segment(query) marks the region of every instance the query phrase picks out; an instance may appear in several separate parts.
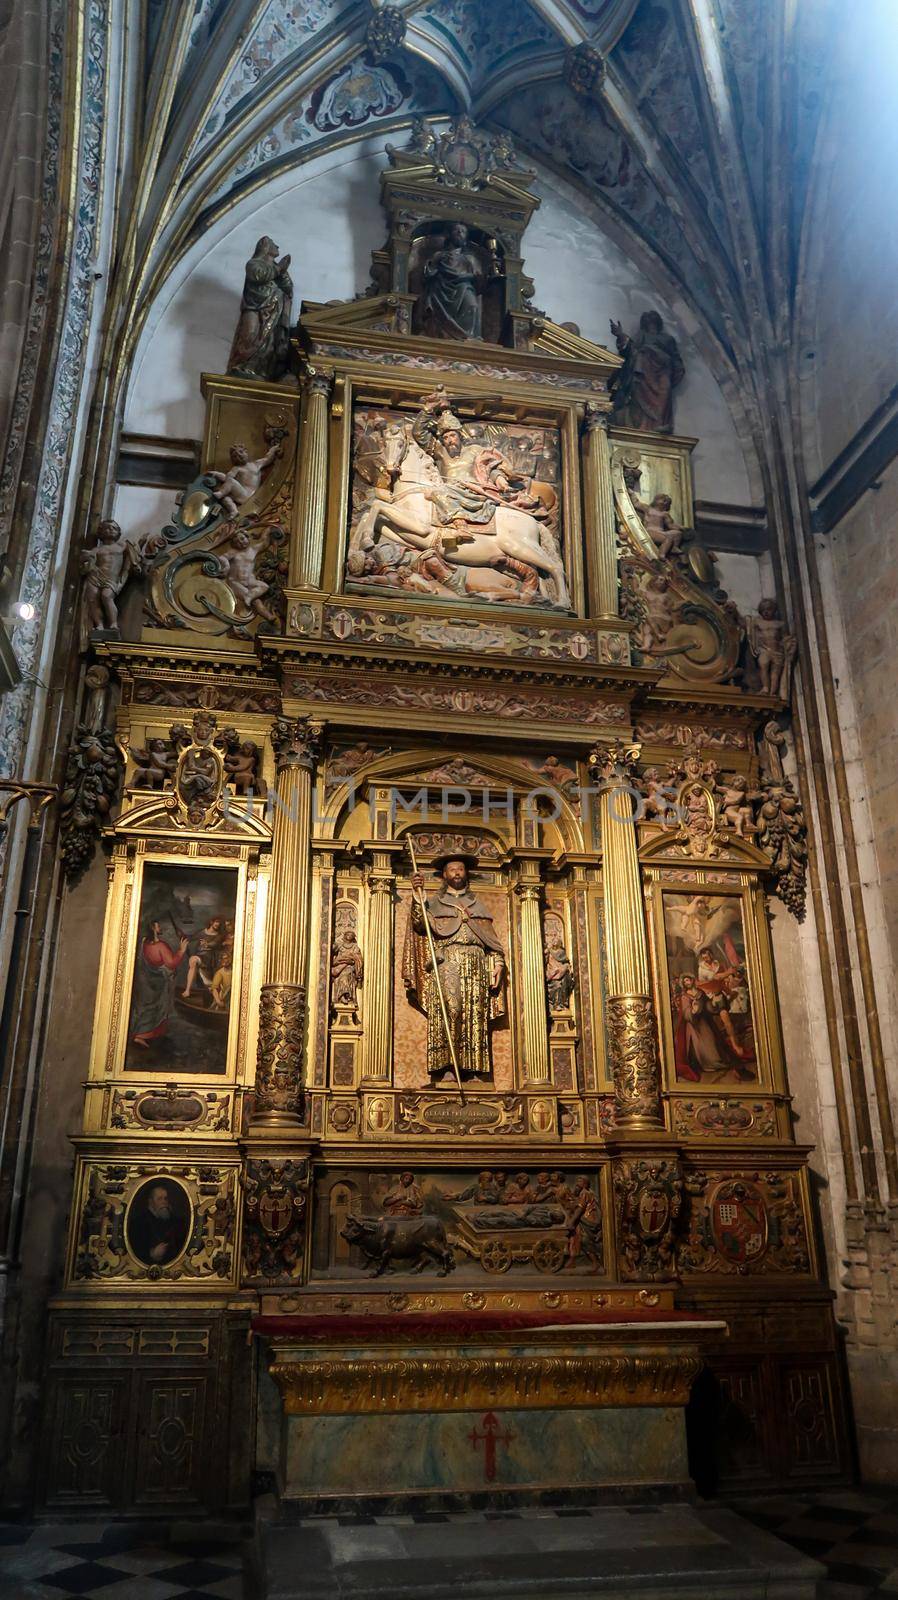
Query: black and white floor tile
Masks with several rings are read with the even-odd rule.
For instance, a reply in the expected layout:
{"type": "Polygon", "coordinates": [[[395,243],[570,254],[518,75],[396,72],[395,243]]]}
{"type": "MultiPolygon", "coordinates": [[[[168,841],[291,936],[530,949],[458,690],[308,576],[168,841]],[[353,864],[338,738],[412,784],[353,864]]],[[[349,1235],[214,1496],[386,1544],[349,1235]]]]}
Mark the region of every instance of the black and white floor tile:
{"type": "Polygon", "coordinates": [[[0,1524],[0,1600],[101,1600],[214,1600],[245,1600],[242,1529],[215,1530],[215,1537],[199,1523],[192,1532],[166,1524],[149,1528],[145,1524],[73,1523],[33,1525],[0,1524]]]}
{"type": "Polygon", "coordinates": [[[819,1586],[818,1600],[869,1600],[873,1596],[898,1596],[898,1487],[824,1490],[813,1496],[770,1496],[734,1503],[734,1508],[749,1520],[826,1565],[827,1577],[819,1586]]]}
{"type": "MultiPolygon", "coordinates": [[[[86,1522],[65,1524],[0,1524],[0,1600],[155,1600],[257,1600],[247,1573],[243,1540],[247,1530],[234,1526],[183,1525],[86,1522]]],[[[748,1520],[825,1564],[828,1570],[817,1600],[870,1600],[871,1596],[898,1597],[898,1488],[826,1490],[812,1496],[772,1495],[731,1503],[748,1520]]],[[[421,1522],[470,1523],[532,1518],[591,1516],[591,1508],[578,1506],[456,1513],[429,1512],[400,1518],[347,1516],[337,1519],[345,1526],[421,1522]]],[[[309,1518],[308,1527],[320,1526],[319,1518],[309,1518]]]]}

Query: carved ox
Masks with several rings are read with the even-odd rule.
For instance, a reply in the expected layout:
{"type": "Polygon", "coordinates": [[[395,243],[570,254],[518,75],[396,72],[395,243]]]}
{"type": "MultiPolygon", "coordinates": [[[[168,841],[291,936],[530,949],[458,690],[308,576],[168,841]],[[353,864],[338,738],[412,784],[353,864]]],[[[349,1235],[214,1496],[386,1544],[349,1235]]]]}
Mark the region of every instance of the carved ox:
{"type": "Polygon", "coordinates": [[[413,1217],[362,1218],[349,1214],[341,1233],[351,1245],[357,1245],[375,1266],[373,1276],[380,1276],[391,1263],[408,1263],[410,1271],[421,1272],[429,1259],[438,1263],[438,1274],[445,1277],[456,1265],[442,1222],[431,1214],[413,1217]]]}

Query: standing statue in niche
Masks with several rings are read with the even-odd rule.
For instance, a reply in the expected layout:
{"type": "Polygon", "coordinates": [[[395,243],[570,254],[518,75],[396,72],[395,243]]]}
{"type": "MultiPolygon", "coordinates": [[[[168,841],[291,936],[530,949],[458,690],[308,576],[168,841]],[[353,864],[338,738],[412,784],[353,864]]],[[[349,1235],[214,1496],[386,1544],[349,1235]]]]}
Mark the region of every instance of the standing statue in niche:
{"type": "Polygon", "coordinates": [[[83,582],[81,605],[80,634],[81,650],[87,649],[91,635],[119,638],[118,598],[131,576],[142,574],[145,570],[142,551],[136,543],[124,537],[120,526],[114,519],[104,519],[98,525],[95,545],[82,553],[80,566],[83,582]]]}
{"type": "MultiPolygon", "coordinates": [[[[482,294],[487,278],[483,273],[477,256],[469,246],[468,230],[464,224],[454,223],[449,230],[446,244],[429,259],[424,268],[424,285],[421,297],[421,324],[423,333],[436,338],[462,340],[482,338],[482,294]]],[[[497,256],[490,257],[489,276],[498,276],[500,270],[497,256]]]]}
{"type": "MultiPolygon", "coordinates": [[[[504,1014],[505,957],[489,910],[469,886],[468,857],[452,856],[433,863],[442,876],[442,886],[425,901],[426,913],[433,939],[442,993],[461,1078],[490,1076],[489,1026],[504,1014]]],[[[429,950],[424,907],[415,899],[410,910],[403,957],[402,977],[410,999],[427,1017],[427,1069],[432,1079],[453,1074],[452,1056],[429,950]]],[[[411,882],[416,893],[423,894],[424,875],[414,872],[411,882]]]]}
{"type": "Polygon", "coordinates": [[[761,692],[786,701],[790,698],[792,671],[797,651],[797,640],[788,630],[786,624],[780,616],[777,601],[766,597],[759,602],[757,614],[746,619],[746,630],[749,647],[757,662],[761,692]]]}
{"type": "Polygon", "coordinates": [[[239,318],[226,370],[229,374],[277,382],[287,374],[289,360],[290,328],[293,287],[289,274],[290,255],[278,258],[278,246],[269,236],[263,236],[257,243],[252,258],[246,263],[244,287],[239,318]]]}
{"type": "Polygon", "coordinates": [[[639,332],[632,338],[625,333],[620,323],[612,320],[610,326],[616,340],[618,352],[624,357],[624,364],[614,383],[612,420],[615,424],[644,432],[672,433],[673,429],[673,392],[685,377],[685,368],[675,339],[664,331],[663,319],[652,310],[641,315],[639,332]]]}

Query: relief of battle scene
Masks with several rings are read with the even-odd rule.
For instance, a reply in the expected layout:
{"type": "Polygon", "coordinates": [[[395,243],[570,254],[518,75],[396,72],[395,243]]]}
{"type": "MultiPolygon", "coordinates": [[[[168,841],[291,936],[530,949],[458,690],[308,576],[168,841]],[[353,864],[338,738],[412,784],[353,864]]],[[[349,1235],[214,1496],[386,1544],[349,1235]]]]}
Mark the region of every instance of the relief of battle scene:
{"type": "Polygon", "coordinates": [[[409,1170],[331,1173],[319,1177],[314,1226],[312,1264],[313,1276],[335,1278],[431,1273],[443,1277],[453,1274],[456,1283],[479,1282],[507,1274],[515,1277],[601,1274],[604,1269],[603,1223],[598,1175],[566,1170],[515,1170],[509,1169],[448,1170],[422,1175],[409,1170]]]}
{"type": "Polygon", "coordinates": [[[537,606],[568,612],[571,602],[563,550],[560,435],[557,427],[460,419],[445,388],[425,396],[413,420],[398,410],[359,406],[354,416],[351,521],[346,566],[346,588],[355,591],[413,595],[456,602],[460,599],[491,605],[537,606]]]}

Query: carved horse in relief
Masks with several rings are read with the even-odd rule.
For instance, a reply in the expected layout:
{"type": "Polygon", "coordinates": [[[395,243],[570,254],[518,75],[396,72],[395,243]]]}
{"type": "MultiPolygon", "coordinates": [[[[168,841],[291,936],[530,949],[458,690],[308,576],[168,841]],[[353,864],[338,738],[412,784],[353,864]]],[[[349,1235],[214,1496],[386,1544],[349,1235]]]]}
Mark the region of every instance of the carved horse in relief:
{"type": "Polygon", "coordinates": [[[361,515],[350,539],[350,552],[362,553],[373,548],[382,533],[419,551],[437,551],[449,565],[467,568],[495,568],[505,557],[534,569],[538,575],[540,600],[555,607],[569,610],[571,602],[564,568],[552,535],[535,517],[523,510],[498,504],[491,522],[468,532],[435,526],[431,493],[443,483],[436,466],[411,437],[409,426],[396,425],[386,428],[382,464],[393,485],[390,497],[377,495],[361,515]]]}

